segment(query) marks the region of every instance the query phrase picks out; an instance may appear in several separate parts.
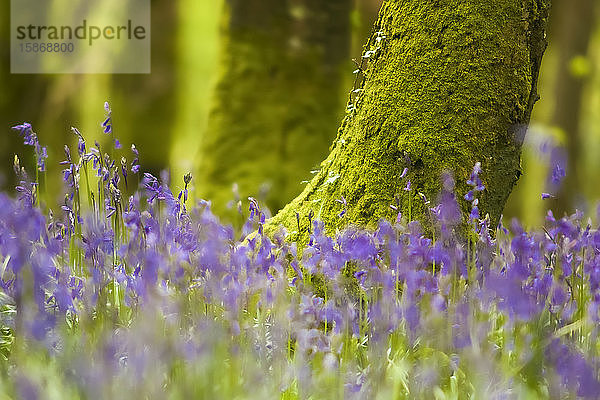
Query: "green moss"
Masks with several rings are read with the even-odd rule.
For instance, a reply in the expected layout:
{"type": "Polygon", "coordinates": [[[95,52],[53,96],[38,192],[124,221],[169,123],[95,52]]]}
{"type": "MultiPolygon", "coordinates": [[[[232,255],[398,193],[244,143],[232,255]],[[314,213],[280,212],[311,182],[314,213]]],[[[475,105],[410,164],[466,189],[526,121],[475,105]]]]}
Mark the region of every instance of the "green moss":
{"type": "MultiPolygon", "coordinates": [[[[510,0],[492,0],[473,2],[454,0],[427,2],[389,0],[384,3],[374,33],[364,50],[374,52],[366,68],[359,99],[352,99],[357,109],[343,121],[329,156],[321,165],[321,169],[300,195],[270,221],[270,230],[282,223],[291,231],[296,230],[295,211],[306,216],[311,209],[325,222],[330,233],[349,223],[373,227],[379,219],[396,217],[389,205],[399,198],[403,214],[411,216],[425,222],[428,210],[418,194],[422,193],[434,202],[441,188],[440,177],[443,171],[450,170],[455,174],[459,198],[468,191],[466,182],[474,164],[481,161],[483,171],[481,175],[486,188],[481,197],[482,215],[489,213],[493,224],[497,223],[507,198],[520,173],[520,149],[524,132],[537,94],[535,84],[543,47],[543,29],[548,6],[543,1],[510,0]],[[347,212],[343,218],[337,217],[342,205],[334,200],[346,198],[347,212]],[[414,187],[410,192],[403,190],[408,178],[414,187]],[[400,178],[404,167],[410,171],[405,179],[400,178]]],[[[463,200],[461,205],[466,213],[468,204],[463,200]]]]}
{"type": "Polygon", "coordinates": [[[349,0],[336,0],[323,4],[317,1],[300,2],[291,10],[280,0],[258,1],[231,1],[225,20],[221,72],[216,90],[206,136],[203,140],[198,162],[197,183],[200,195],[213,201],[214,212],[231,222],[237,212],[227,211],[226,204],[233,199],[232,184],[238,183],[241,200],[251,195],[264,201],[271,210],[278,211],[301,190],[303,180],[310,179],[310,172],[326,154],[339,121],[343,104],[343,68],[347,65],[350,36],[349,29],[349,0]],[[337,26],[331,26],[331,20],[340,20],[337,26]],[[266,195],[262,194],[265,185],[270,187],[266,195]]]}

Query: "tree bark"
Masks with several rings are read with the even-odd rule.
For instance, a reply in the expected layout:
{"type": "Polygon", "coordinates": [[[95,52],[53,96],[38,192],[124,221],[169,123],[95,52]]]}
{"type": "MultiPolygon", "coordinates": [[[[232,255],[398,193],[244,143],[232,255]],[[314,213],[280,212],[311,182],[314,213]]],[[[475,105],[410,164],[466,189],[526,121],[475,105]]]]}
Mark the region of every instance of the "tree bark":
{"type": "Polygon", "coordinates": [[[441,173],[446,170],[453,171],[457,184],[457,194],[465,213],[469,205],[461,198],[468,190],[466,182],[475,163],[482,162],[481,178],[487,189],[480,196],[482,215],[489,214],[493,225],[497,223],[507,198],[520,174],[520,149],[533,106],[538,97],[536,87],[541,58],[546,46],[545,31],[549,0],[480,0],[475,2],[455,0],[420,1],[410,0],[387,0],[383,4],[368,47],[373,53],[364,69],[364,78],[357,88],[362,92],[352,100],[356,110],[344,119],[329,155],[321,165],[321,169],[300,195],[268,222],[267,233],[282,225],[292,232],[298,230],[296,212],[300,217],[300,234],[304,236],[309,228],[309,214],[324,221],[329,232],[350,223],[372,227],[382,218],[396,218],[391,206],[397,198],[403,213],[425,222],[429,211],[418,193],[422,193],[434,201],[441,188],[441,173]],[[408,180],[412,182],[412,190],[403,190],[408,180]],[[408,168],[407,177],[401,178],[404,168],[408,168]]]}
{"type": "Polygon", "coordinates": [[[237,182],[242,198],[259,195],[264,184],[271,186],[264,200],[271,210],[277,211],[302,189],[301,181],[310,177],[309,172],[326,154],[342,114],[343,98],[343,68],[349,66],[350,26],[349,16],[351,0],[229,0],[226,5],[226,16],[223,28],[221,70],[208,123],[207,131],[200,148],[196,184],[202,197],[212,200],[214,212],[227,220],[232,218],[235,211],[227,210],[226,204],[233,199],[232,185],[237,182]]]}

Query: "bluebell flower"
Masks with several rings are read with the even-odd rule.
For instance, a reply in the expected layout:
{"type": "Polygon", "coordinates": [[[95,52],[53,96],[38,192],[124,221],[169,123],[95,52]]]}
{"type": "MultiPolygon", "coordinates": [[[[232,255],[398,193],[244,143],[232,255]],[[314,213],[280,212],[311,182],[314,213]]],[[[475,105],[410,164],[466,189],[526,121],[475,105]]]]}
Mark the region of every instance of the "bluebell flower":
{"type": "Polygon", "coordinates": [[[112,112],[108,103],[109,102],[105,102],[104,105],[105,112],[106,114],[105,119],[101,125],[103,128],[103,132],[106,134],[111,134],[112,132],[112,120],[111,116],[112,112]]]}
{"type": "Polygon", "coordinates": [[[18,131],[19,135],[23,138],[25,145],[34,146],[37,142],[37,135],[33,132],[32,125],[26,122],[25,123],[18,125],[12,127],[12,129],[18,131]]]}
{"type": "Polygon", "coordinates": [[[480,162],[476,162],[469,179],[467,180],[467,184],[471,186],[473,186],[475,191],[483,191],[485,188],[479,176],[481,172],[481,164],[480,162]]]}
{"type": "Polygon", "coordinates": [[[15,381],[18,394],[19,398],[25,400],[37,400],[42,398],[40,395],[40,388],[33,382],[22,373],[19,373],[15,381]]]}
{"type": "Polygon", "coordinates": [[[35,183],[30,183],[22,181],[14,188],[19,194],[19,200],[21,204],[28,208],[33,208],[36,202],[36,187],[37,187],[35,183]]]}
{"type": "Polygon", "coordinates": [[[134,144],[131,144],[131,149],[134,154],[134,158],[131,165],[131,171],[134,175],[138,173],[140,169],[139,158],[139,153],[137,149],[134,144]]]}
{"type": "Polygon", "coordinates": [[[566,175],[565,169],[562,165],[558,164],[555,164],[552,170],[551,178],[552,182],[556,185],[558,185],[566,175]]]}
{"type": "Polygon", "coordinates": [[[342,207],[342,208],[339,214],[338,213],[338,217],[342,217],[346,214],[347,210],[347,203],[345,198],[342,195],[340,199],[336,199],[336,202],[340,203],[342,207]]]}
{"type": "Polygon", "coordinates": [[[477,205],[473,205],[470,213],[469,218],[471,221],[478,220],[480,216],[479,211],[479,209],[477,205]]]}
{"type": "Polygon", "coordinates": [[[553,198],[554,196],[552,194],[546,193],[542,193],[541,196],[542,199],[544,200],[549,198],[553,198]]]}
{"type": "Polygon", "coordinates": [[[13,126],[12,129],[18,131],[19,135],[23,138],[24,144],[34,147],[36,158],[37,171],[43,172],[46,170],[45,165],[45,161],[48,157],[46,147],[41,146],[38,140],[37,134],[34,132],[30,123],[24,123],[20,125],[13,126]]]}
{"type": "Polygon", "coordinates": [[[86,145],[83,136],[77,128],[71,127],[72,132],[77,136],[78,140],[78,152],[80,157],[84,156],[86,152],[86,145]]]}

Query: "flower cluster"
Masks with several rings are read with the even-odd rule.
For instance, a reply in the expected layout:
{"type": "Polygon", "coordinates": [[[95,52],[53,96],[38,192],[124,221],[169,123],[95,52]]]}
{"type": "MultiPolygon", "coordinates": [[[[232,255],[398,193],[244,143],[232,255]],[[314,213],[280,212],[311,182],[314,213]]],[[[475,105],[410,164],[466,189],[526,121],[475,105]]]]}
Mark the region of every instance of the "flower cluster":
{"type": "MultiPolygon", "coordinates": [[[[558,220],[550,211],[543,230],[527,232],[514,220],[509,231],[502,225],[491,231],[488,219],[480,220],[478,212],[471,212],[473,236],[467,244],[450,229],[462,222],[451,175],[444,176],[442,202],[431,213],[442,235],[433,240],[417,222],[381,221],[374,231],[352,227],[333,233],[311,213],[309,245],[302,247],[283,230],[271,237],[262,232],[267,216],[255,198],[249,198],[247,222],[239,239],[233,228],[221,225],[205,200],[186,208],[191,174],[184,177],[184,188],[174,197],[165,179],[145,173],[135,194],[125,197],[127,173],[140,164],[114,163],[97,145],[88,151],[79,131],[78,159],[75,163],[67,147],[64,176],[68,184],[62,219],[0,193],[0,347],[0,381],[10,397],[37,398],[48,392],[60,392],[62,398],[156,397],[245,398],[505,398],[508,392],[516,396],[597,398],[600,392],[598,335],[600,327],[600,233],[578,213],[558,220]],[[97,173],[88,177],[88,165],[97,173]]],[[[468,182],[472,189],[465,197],[476,210],[476,193],[484,190],[477,163],[468,182]]],[[[338,201],[345,211],[346,199],[338,201]]]]}
{"type": "Polygon", "coordinates": [[[467,184],[473,188],[467,192],[467,193],[464,197],[467,201],[471,202],[471,210],[469,218],[471,222],[472,221],[479,219],[479,199],[475,197],[477,192],[482,192],[485,188],[480,177],[481,169],[481,163],[477,162],[474,167],[471,174],[467,184]]]}

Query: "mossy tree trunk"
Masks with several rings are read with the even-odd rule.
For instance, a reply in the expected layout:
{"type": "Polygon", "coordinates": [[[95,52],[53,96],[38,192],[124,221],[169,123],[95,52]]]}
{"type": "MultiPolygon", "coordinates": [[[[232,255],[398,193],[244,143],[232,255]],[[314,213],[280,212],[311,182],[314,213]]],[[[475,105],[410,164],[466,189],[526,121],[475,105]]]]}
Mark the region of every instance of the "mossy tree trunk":
{"type": "MultiPolygon", "coordinates": [[[[426,220],[427,207],[417,193],[422,193],[434,201],[441,188],[441,173],[446,170],[453,171],[457,184],[457,196],[460,200],[468,189],[466,182],[475,163],[482,162],[481,177],[486,187],[480,196],[482,215],[490,214],[492,224],[497,223],[507,198],[520,174],[520,149],[533,106],[538,97],[536,87],[539,68],[545,45],[545,23],[549,6],[547,0],[481,0],[477,1],[443,0],[434,1],[388,0],[383,3],[375,29],[366,49],[371,51],[370,61],[365,65],[360,94],[353,100],[356,110],[344,119],[329,155],[321,165],[320,171],[297,197],[270,221],[268,228],[273,229],[282,224],[290,231],[297,231],[296,213],[300,213],[302,233],[307,231],[309,213],[324,221],[330,232],[349,223],[373,227],[380,218],[395,218],[395,212],[390,207],[398,199],[403,215],[411,214],[413,219],[426,220]],[[408,179],[413,184],[410,191],[404,190],[408,179]],[[404,168],[408,168],[407,177],[401,178],[404,168]],[[338,216],[345,207],[345,216],[338,216]]],[[[461,200],[465,213],[469,205],[461,200]]]]}
{"type": "Polygon", "coordinates": [[[220,74],[214,97],[206,133],[199,152],[196,184],[202,197],[212,200],[214,213],[231,220],[235,211],[227,209],[226,204],[234,198],[232,187],[237,182],[242,199],[248,196],[261,197],[265,184],[270,187],[264,199],[271,210],[277,211],[295,196],[302,187],[301,181],[310,178],[309,171],[318,165],[327,152],[341,118],[344,99],[344,69],[351,68],[349,60],[351,0],[228,0],[225,5],[226,12],[222,35],[220,74]]]}

